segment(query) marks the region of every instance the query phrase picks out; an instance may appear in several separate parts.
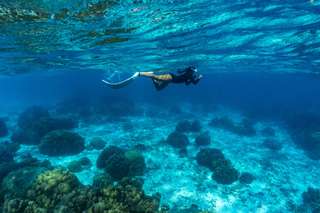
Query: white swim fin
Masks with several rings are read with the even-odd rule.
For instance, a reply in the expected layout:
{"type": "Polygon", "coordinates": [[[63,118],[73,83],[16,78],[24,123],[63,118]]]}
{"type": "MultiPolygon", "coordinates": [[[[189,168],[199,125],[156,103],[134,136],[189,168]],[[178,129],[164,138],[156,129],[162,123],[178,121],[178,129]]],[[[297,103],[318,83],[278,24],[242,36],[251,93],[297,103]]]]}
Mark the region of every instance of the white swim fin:
{"type": "Polygon", "coordinates": [[[134,73],[131,77],[130,77],[126,79],[119,82],[111,82],[104,80],[101,81],[103,82],[109,86],[111,88],[115,89],[119,89],[124,87],[128,85],[129,84],[139,76],[139,72],[134,73]]]}

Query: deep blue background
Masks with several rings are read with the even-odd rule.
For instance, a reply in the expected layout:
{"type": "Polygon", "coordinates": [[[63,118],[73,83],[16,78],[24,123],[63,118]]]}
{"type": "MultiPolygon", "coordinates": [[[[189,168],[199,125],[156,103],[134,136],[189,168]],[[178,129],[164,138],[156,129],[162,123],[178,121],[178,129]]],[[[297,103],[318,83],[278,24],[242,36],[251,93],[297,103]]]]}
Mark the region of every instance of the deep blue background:
{"type": "Polygon", "coordinates": [[[1,109],[3,110],[9,107],[20,109],[30,105],[52,105],[68,97],[73,96],[91,97],[103,95],[114,95],[128,98],[142,102],[153,103],[165,107],[171,105],[179,106],[186,102],[193,104],[199,104],[210,107],[213,105],[221,105],[230,106],[261,117],[268,118],[275,118],[283,113],[292,112],[316,112],[320,107],[320,78],[314,75],[302,74],[244,73],[235,73],[207,74],[197,86],[171,85],[164,90],[159,92],[154,89],[152,82],[148,79],[142,78],[137,80],[126,88],[118,90],[113,90],[105,86],[101,81],[103,75],[98,72],[62,72],[51,75],[47,74],[33,74],[16,76],[0,77],[0,97],[1,109]]]}

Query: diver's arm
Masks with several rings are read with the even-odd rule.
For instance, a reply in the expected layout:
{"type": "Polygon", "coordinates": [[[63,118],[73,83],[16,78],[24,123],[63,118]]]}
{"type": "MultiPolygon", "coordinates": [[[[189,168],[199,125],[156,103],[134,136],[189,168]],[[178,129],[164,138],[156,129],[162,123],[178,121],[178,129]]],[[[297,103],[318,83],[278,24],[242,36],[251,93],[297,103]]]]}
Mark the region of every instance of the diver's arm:
{"type": "Polygon", "coordinates": [[[192,81],[193,84],[195,85],[201,80],[203,76],[201,75],[200,74],[197,78],[193,78],[192,81]]]}

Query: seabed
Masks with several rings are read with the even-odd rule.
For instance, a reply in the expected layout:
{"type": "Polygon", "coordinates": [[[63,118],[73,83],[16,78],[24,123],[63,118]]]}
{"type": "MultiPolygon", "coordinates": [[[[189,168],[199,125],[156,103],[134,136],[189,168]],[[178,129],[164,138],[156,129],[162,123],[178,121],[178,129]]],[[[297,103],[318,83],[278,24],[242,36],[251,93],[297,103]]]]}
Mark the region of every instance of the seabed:
{"type": "MultiPolygon", "coordinates": [[[[309,159],[302,150],[297,148],[285,127],[280,122],[262,121],[255,122],[254,127],[256,134],[251,136],[238,135],[226,129],[213,127],[209,124],[212,119],[226,116],[236,122],[245,117],[241,112],[221,106],[211,112],[193,111],[189,105],[185,104],[183,113],[176,115],[157,109],[158,116],[145,114],[134,116],[127,116],[118,121],[112,121],[98,124],[82,123],[74,131],[83,136],[88,144],[92,138],[99,137],[106,141],[106,146],[113,145],[124,148],[129,148],[143,146],[143,153],[147,168],[145,175],[143,176],[144,182],[143,188],[148,196],[157,193],[161,193],[161,203],[168,205],[172,208],[188,208],[192,205],[196,205],[201,209],[217,212],[285,212],[290,204],[301,204],[301,194],[306,191],[306,187],[320,185],[320,162],[309,159]],[[250,184],[243,184],[238,181],[230,185],[217,184],[211,177],[212,173],[209,169],[198,165],[195,156],[202,147],[210,147],[220,149],[239,172],[250,172],[256,179],[250,184]],[[178,122],[186,118],[201,121],[202,131],[209,131],[211,138],[211,144],[207,146],[198,146],[193,142],[198,133],[186,133],[191,143],[183,154],[177,149],[164,142],[169,134],[174,131],[178,122]],[[280,144],[282,148],[277,151],[271,150],[262,143],[268,138],[280,144]],[[270,127],[275,131],[274,136],[265,136],[263,130],[270,127]]],[[[22,145],[18,151],[16,157],[17,162],[22,157],[29,154],[40,160],[49,160],[54,167],[66,167],[69,163],[82,157],[88,157],[92,163],[91,167],[75,174],[83,185],[91,185],[95,175],[104,172],[96,167],[96,161],[101,151],[95,150],[85,150],[78,155],[62,157],[49,157],[39,153],[37,146],[22,145]]],[[[15,123],[14,119],[10,119],[11,127],[15,123]]],[[[156,107],[145,105],[144,109],[156,107]]]]}

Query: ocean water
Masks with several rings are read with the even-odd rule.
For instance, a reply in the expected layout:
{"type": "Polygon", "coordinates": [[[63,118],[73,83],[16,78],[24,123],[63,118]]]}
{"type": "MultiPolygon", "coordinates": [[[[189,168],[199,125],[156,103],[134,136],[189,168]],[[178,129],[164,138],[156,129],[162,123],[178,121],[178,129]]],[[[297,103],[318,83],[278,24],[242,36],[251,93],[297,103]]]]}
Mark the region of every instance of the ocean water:
{"type": "Polygon", "coordinates": [[[178,0],[174,1],[120,0],[10,0],[0,0],[0,212],[46,212],[103,212],[128,213],[151,212],[194,213],[198,212],[241,213],[320,212],[320,4],[319,0],[265,1],[178,0]],[[100,80],[119,81],[138,71],[153,71],[158,74],[184,69],[189,66],[196,66],[203,77],[197,85],[172,84],[158,92],[150,79],[140,77],[122,89],[112,89],[100,80]]]}

